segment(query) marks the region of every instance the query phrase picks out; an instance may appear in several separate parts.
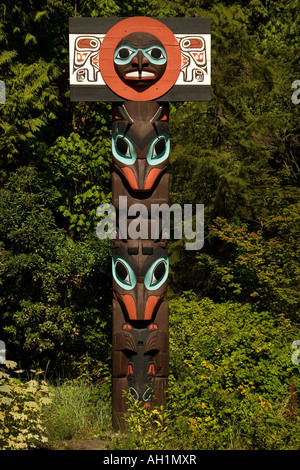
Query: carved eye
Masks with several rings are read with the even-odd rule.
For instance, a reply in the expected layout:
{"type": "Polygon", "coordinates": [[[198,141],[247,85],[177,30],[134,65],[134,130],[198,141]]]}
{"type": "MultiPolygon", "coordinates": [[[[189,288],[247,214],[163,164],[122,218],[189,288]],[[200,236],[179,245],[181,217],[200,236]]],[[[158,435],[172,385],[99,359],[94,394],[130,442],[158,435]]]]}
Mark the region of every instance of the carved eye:
{"type": "Polygon", "coordinates": [[[119,49],[118,53],[116,58],[123,59],[127,59],[133,52],[127,48],[124,47],[124,48],[119,49]]]}
{"type": "Polygon", "coordinates": [[[121,154],[125,157],[131,158],[129,157],[131,157],[129,144],[127,140],[124,138],[120,136],[119,135],[116,139],[116,148],[120,154],[121,154]]]}
{"type": "Polygon", "coordinates": [[[159,48],[153,48],[152,50],[148,51],[148,54],[150,54],[152,58],[157,60],[158,59],[164,58],[164,56],[162,52],[159,48]]]}
{"type": "Polygon", "coordinates": [[[142,397],[142,398],[144,402],[148,402],[152,397],[153,395],[153,388],[148,387],[145,391],[142,397]]]}
{"type": "Polygon", "coordinates": [[[150,285],[152,286],[156,284],[162,279],[165,274],[166,270],[166,262],[163,260],[158,263],[153,271],[150,285]]]}
{"type": "Polygon", "coordinates": [[[161,163],[166,159],[167,159],[169,155],[170,147],[169,137],[167,134],[163,134],[159,136],[152,142],[152,143],[148,151],[147,158],[148,163],[151,165],[156,165],[161,163]]]}
{"type": "Polygon", "coordinates": [[[132,269],[126,261],[120,258],[113,257],[112,264],[113,277],[120,286],[126,290],[129,290],[134,288],[136,284],[136,278],[134,273],[132,269]]]}
{"type": "Polygon", "coordinates": [[[117,260],[115,264],[116,273],[117,275],[121,281],[127,283],[129,286],[130,284],[130,277],[128,269],[126,267],[121,261],[117,260]]]}
{"type": "Polygon", "coordinates": [[[112,152],[115,158],[119,160],[122,163],[129,165],[133,164],[136,160],[137,157],[136,152],[132,143],[129,139],[122,134],[114,134],[112,138],[112,152]]]}
{"type": "Polygon", "coordinates": [[[160,258],[154,263],[153,264],[146,274],[145,279],[145,285],[147,289],[152,290],[159,288],[166,280],[168,275],[168,259],[167,257],[165,258],[160,258]]]}
{"type": "Polygon", "coordinates": [[[125,65],[131,62],[132,56],[136,55],[138,52],[138,50],[129,46],[120,46],[116,51],[114,55],[114,60],[115,64],[120,65],[125,65]]]}
{"type": "Polygon", "coordinates": [[[152,63],[162,65],[166,63],[167,59],[166,53],[164,49],[160,47],[156,46],[152,46],[142,50],[144,53],[152,63]]]}
{"type": "Polygon", "coordinates": [[[139,394],[135,388],[134,387],[130,387],[128,390],[130,395],[134,401],[137,401],[139,398],[139,394]]]}
{"type": "Polygon", "coordinates": [[[152,278],[151,285],[156,283],[160,281],[163,277],[165,274],[167,266],[165,261],[163,260],[164,261],[160,261],[156,266],[153,272],[152,278]]]}
{"type": "Polygon", "coordinates": [[[160,156],[165,152],[166,146],[166,139],[163,137],[162,137],[158,139],[154,146],[154,149],[152,158],[156,158],[160,156]]]}

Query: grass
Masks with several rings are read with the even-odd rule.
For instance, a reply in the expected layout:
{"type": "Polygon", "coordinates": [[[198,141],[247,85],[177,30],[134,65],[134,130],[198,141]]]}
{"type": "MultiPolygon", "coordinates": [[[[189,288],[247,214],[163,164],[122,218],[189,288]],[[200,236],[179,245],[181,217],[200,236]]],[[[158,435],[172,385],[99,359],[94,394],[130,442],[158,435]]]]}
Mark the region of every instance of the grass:
{"type": "Polygon", "coordinates": [[[64,440],[97,438],[106,430],[111,428],[111,409],[110,396],[106,394],[107,386],[102,384],[96,385],[86,384],[85,382],[76,380],[77,381],[68,381],[55,386],[51,386],[52,399],[52,403],[46,407],[44,415],[44,424],[47,430],[50,447],[55,447],[56,442],[64,440]]]}
{"type": "MultiPolygon", "coordinates": [[[[91,439],[104,441],[108,449],[117,450],[134,450],[138,449],[157,450],[190,450],[194,449],[209,450],[250,450],[263,449],[268,450],[299,449],[299,441],[297,432],[299,428],[299,420],[296,414],[288,419],[285,418],[269,407],[262,407],[257,401],[255,395],[247,400],[248,409],[240,419],[235,420],[235,412],[229,421],[221,413],[223,408],[225,413],[225,401],[217,410],[213,407],[209,409],[204,408],[205,414],[201,415],[201,407],[196,415],[194,409],[189,410],[189,399],[182,396],[181,389],[174,395],[175,399],[162,409],[151,408],[146,409],[131,402],[130,412],[126,419],[127,423],[127,432],[117,433],[112,432],[112,415],[110,389],[110,381],[93,384],[78,379],[69,381],[50,387],[52,394],[52,403],[45,407],[44,420],[50,449],[60,448],[60,441],[77,440],[87,440],[91,439]]],[[[236,405],[235,394],[232,398],[232,406],[236,405]]]]}

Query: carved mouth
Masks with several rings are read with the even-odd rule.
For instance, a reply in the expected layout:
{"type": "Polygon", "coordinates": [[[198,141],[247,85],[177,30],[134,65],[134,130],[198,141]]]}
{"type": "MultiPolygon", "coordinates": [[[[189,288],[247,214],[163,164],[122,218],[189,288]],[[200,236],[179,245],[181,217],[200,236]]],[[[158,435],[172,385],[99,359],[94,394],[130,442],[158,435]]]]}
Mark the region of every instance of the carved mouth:
{"type": "Polygon", "coordinates": [[[144,71],[139,72],[138,70],[134,70],[136,71],[131,71],[124,74],[124,78],[126,79],[139,80],[145,80],[154,79],[156,78],[156,74],[152,72],[144,71]]]}

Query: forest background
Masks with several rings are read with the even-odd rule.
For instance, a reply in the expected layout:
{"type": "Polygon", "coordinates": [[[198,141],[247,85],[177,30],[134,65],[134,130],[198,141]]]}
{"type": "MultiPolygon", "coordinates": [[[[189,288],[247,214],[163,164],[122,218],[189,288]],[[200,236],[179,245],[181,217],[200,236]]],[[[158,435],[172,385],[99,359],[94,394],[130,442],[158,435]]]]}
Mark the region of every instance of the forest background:
{"type": "MultiPolygon", "coordinates": [[[[215,1],[205,0],[78,0],[0,1],[0,78],[6,85],[6,102],[0,106],[0,340],[5,341],[7,358],[25,372],[17,375],[2,365],[0,395],[0,442],[3,448],[26,448],[39,445],[42,425],[37,423],[41,408],[28,405],[28,384],[40,384],[27,376],[41,369],[55,394],[57,381],[94,387],[93,406],[110,400],[111,340],[111,240],[98,240],[96,211],[99,204],[111,201],[111,105],[107,103],[70,103],[69,81],[68,18],[72,16],[95,16],[210,17],[212,38],[212,100],[204,103],[171,103],[170,121],[171,149],[170,157],[171,203],[205,204],[205,246],[200,251],[185,251],[184,240],[170,240],[170,268],[168,296],[170,307],[170,388],[167,409],[148,412],[136,409],[128,423],[128,434],[114,444],[118,448],[201,449],[300,449],[299,398],[300,383],[297,344],[300,339],[299,320],[299,98],[292,84],[299,79],[299,2],[291,0],[270,1],[266,0],[215,1]],[[35,414],[34,432],[19,415],[35,414]]],[[[52,410],[52,423],[59,413],[52,410]]]]}

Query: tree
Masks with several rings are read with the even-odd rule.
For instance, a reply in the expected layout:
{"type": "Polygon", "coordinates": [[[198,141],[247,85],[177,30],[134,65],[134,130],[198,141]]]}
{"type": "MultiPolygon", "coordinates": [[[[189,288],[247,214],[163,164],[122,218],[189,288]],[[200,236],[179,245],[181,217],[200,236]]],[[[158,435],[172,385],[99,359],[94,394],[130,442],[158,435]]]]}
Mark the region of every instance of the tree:
{"type": "Polygon", "coordinates": [[[0,309],[1,321],[0,334],[6,344],[9,355],[21,361],[23,367],[45,367],[50,360],[50,370],[58,370],[63,367],[70,372],[84,355],[89,355],[93,361],[107,360],[110,340],[109,323],[110,325],[110,262],[111,256],[110,245],[90,235],[81,241],[73,242],[64,231],[58,229],[51,209],[51,205],[56,196],[46,186],[33,167],[22,167],[11,176],[1,191],[0,221],[1,245],[0,309]]]}

